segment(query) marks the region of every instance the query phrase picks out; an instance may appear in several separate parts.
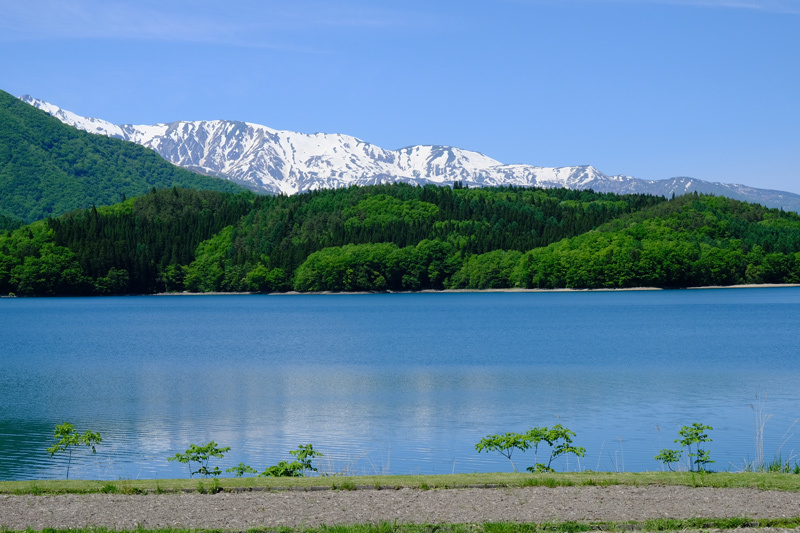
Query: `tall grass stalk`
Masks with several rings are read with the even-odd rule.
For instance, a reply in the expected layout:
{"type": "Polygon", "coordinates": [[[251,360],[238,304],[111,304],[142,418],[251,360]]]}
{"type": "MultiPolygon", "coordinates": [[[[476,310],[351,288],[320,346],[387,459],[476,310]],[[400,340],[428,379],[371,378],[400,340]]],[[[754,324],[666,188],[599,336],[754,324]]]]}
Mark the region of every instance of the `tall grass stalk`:
{"type": "Polygon", "coordinates": [[[772,416],[772,414],[765,414],[764,410],[766,401],[766,393],[760,399],[757,393],[755,404],[751,402],[750,406],[754,413],[755,431],[755,459],[753,465],[755,471],[763,471],[765,466],[764,447],[764,432],[766,423],[772,416]]]}
{"type": "Polygon", "coordinates": [[[603,440],[601,444],[600,452],[598,454],[598,458],[596,467],[595,471],[600,471],[600,463],[604,446],[605,441],[603,440]]]}
{"type": "Polygon", "coordinates": [[[367,456],[368,452],[365,451],[354,457],[350,455],[343,456],[338,456],[334,453],[327,452],[323,455],[324,461],[328,464],[324,467],[319,467],[319,471],[320,475],[325,477],[332,476],[354,476],[359,474],[357,464],[360,460],[367,456]]]}
{"type": "Polygon", "coordinates": [[[332,452],[325,452],[321,460],[323,464],[319,468],[319,475],[325,477],[343,477],[373,475],[379,476],[388,475],[390,468],[390,454],[388,453],[385,461],[377,465],[371,459],[368,451],[357,451],[353,453],[349,452],[339,454],[332,452]]]}
{"type": "Polygon", "coordinates": [[[792,453],[786,461],[782,461],[782,451],[785,445],[793,438],[800,428],[798,425],[799,419],[795,419],[782,436],[775,453],[773,460],[769,463],[766,462],[764,451],[764,443],[765,427],[767,422],[774,415],[765,413],[766,394],[760,397],[756,393],[756,402],[749,404],[754,413],[755,433],[755,459],[750,463],[745,465],[745,470],[756,472],[781,472],[785,473],[794,472],[790,462],[795,461],[796,455],[792,453]]]}
{"type": "Polygon", "coordinates": [[[375,465],[367,454],[366,459],[370,466],[372,470],[372,475],[388,475],[390,468],[390,453],[387,453],[387,457],[386,462],[379,467],[375,465]]]}
{"type": "MultiPolygon", "coordinates": [[[[795,419],[793,422],[785,432],[780,441],[776,453],[779,457],[783,448],[788,442],[789,440],[793,438],[800,428],[798,427],[798,423],[800,419],[795,419]]],[[[791,460],[791,453],[790,458],[791,460]]]]}

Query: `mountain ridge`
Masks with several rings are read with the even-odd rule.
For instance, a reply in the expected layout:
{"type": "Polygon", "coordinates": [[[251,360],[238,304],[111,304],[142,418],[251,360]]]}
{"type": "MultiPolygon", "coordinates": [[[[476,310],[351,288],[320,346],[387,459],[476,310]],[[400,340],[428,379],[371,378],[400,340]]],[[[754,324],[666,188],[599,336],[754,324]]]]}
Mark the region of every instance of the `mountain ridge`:
{"type": "Polygon", "coordinates": [[[600,192],[653,194],[667,196],[694,192],[714,194],[793,211],[800,211],[800,195],[789,192],[755,188],[747,185],[705,181],[689,177],[678,177],[661,180],[644,180],[625,175],[606,175],[591,165],[560,167],[543,167],[520,164],[504,164],[479,152],[441,145],[414,145],[394,150],[388,150],[348,135],[319,133],[309,134],[274,129],[250,122],[218,120],[200,121],[180,121],[150,125],[118,125],[99,119],[81,116],[25,94],[21,100],[48,113],[65,123],[88,132],[128,140],[152,149],[172,163],[197,172],[230,180],[257,192],[273,194],[292,194],[317,189],[398,182],[445,185],[458,181],[470,187],[506,185],[590,189],[600,192]]]}
{"type": "Polygon", "coordinates": [[[244,192],[242,188],[229,181],[202,176],[170,163],[153,151],[139,145],[104,136],[96,136],[67,125],[53,117],[24,103],[9,93],[0,91],[0,216],[0,228],[10,229],[22,222],[30,222],[68,212],[80,207],[101,206],[119,202],[125,198],[141,195],[154,188],[182,187],[244,192]]]}

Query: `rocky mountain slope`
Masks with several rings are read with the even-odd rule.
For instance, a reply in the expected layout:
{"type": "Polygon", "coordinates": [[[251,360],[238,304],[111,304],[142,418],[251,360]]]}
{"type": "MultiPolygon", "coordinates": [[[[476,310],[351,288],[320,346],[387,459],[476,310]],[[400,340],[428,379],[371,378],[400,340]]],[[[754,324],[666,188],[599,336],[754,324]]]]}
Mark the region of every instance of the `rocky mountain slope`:
{"type": "Polygon", "coordinates": [[[205,121],[180,121],[167,124],[145,125],[117,125],[99,119],[80,116],[27,95],[21,99],[68,124],[89,132],[131,141],[152,149],[170,162],[198,172],[231,180],[258,192],[292,194],[320,188],[331,188],[401,181],[418,184],[451,184],[458,180],[471,187],[507,185],[593,189],[600,192],[629,193],[645,193],[668,196],[693,192],[710,193],[800,212],[800,194],[680,177],[663,180],[643,180],[624,175],[608,176],[591,166],[550,168],[525,165],[506,165],[477,152],[446,146],[412,146],[395,150],[387,150],[347,135],[318,133],[310,134],[276,130],[253,123],[221,120],[205,121]]]}

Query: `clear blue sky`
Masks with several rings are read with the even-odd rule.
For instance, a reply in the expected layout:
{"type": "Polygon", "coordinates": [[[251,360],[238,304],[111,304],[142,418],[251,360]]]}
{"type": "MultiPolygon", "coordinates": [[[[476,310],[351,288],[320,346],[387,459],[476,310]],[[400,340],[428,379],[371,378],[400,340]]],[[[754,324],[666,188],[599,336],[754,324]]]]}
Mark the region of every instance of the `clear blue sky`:
{"type": "Polygon", "coordinates": [[[443,144],[479,151],[502,162],[552,166],[591,164],[607,174],[626,174],[649,180],[681,176],[800,192],[800,0],[429,0],[425,1],[195,0],[0,0],[0,88],[17,96],[29,94],[83,115],[134,124],[204,119],[244,120],[293,131],[345,133],[389,149],[416,144],[443,144]]]}

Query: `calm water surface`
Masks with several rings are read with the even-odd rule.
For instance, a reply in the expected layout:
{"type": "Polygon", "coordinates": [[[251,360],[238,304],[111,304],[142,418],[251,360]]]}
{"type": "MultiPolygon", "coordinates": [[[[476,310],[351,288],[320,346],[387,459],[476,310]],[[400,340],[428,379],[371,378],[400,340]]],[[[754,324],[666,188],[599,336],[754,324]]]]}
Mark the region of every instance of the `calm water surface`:
{"type": "MultiPolygon", "coordinates": [[[[0,308],[0,479],[60,478],[65,474],[64,462],[47,454],[54,426],[65,421],[102,433],[104,441],[95,457],[80,452],[69,476],[105,479],[187,477],[187,466],[167,461],[168,456],[212,439],[233,450],[217,463],[222,469],[244,462],[260,469],[284,459],[299,444],[312,443],[326,455],[315,463],[324,472],[417,474],[510,470],[508,461],[497,454],[478,454],[473,446],[485,435],[560,423],[576,431],[575,444],[586,447],[586,458],[559,462],[557,469],[650,471],[661,467],[652,457],[663,447],[674,447],[679,427],[696,421],[713,426],[709,448],[717,470],[738,469],[754,456],[754,413],[749,405],[765,395],[764,412],[773,415],[766,427],[765,456],[780,453],[785,460],[800,453],[800,440],[792,424],[800,415],[800,288],[677,291],[254,296],[164,296],[156,297],[1,299],[0,308]]],[[[515,454],[517,467],[530,466],[534,458],[515,454]]]]}

